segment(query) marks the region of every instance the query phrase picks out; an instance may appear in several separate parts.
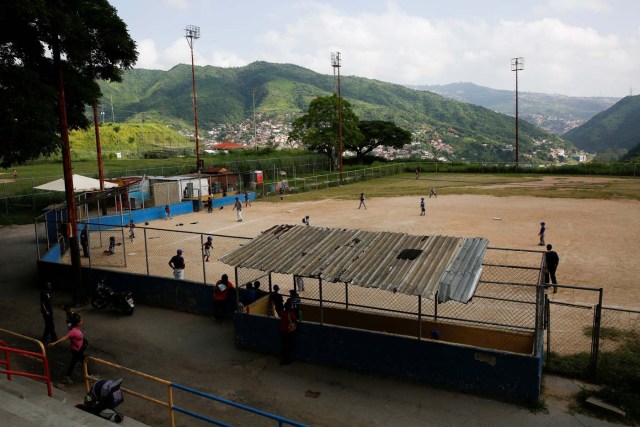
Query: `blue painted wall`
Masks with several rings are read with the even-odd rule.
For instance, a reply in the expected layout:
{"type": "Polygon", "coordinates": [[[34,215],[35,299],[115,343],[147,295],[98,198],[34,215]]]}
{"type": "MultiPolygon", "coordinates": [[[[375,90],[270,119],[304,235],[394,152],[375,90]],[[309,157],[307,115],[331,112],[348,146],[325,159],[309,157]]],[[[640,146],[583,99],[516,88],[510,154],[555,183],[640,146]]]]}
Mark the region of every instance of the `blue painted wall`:
{"type": "MultiPolygon", "coordinates": [[[[419,341],[413,338],[320,324],[302,322],[298,328],[293,358],[309,362],[332,365],[369,373],[374,373],[436,386],[477,393],[508,400],[535,401],[539,399],[540,393],[542,352],[540,348],[535,356],[529,356],[471,347],[430,340],[419,341]]],[[[281,342],[278,319],[236,312],[234,319],[237,346],[271,354],[279,354],[281,342]]]]}
{"type": "MultiPolygon", "coordinates": [[[[213,290],[211,286],[196,282],[128,273],[83,267],[82,271],[85,294],[90,297],[98,281],[104,278],[106,284],[116,291],[132,291],[135,302],[151,306],[171,309],[198,314],[213,315],[213,290]]],[[[41,259],[38,263],[38,274],[41,279],[51,281],[57,289],[73,291],[73,280],[72,269],[70,265],[47,262],[41,259]]],[[[228,305],[228,317],[231,318],[236,304],[236,292],[229,294],[228,305]]]]}

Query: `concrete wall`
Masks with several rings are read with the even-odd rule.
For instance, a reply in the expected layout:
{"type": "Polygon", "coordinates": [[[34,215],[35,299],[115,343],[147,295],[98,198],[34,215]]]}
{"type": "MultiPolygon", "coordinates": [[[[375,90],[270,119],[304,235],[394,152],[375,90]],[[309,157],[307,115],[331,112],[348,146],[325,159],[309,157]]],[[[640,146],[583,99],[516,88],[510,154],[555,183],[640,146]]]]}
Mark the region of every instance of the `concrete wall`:
{"type": "MultiPolygon", "coordinates": [[[[298,327],[293,358],[309,362],[324,364],[414,381],[420,383],[476,393],[508,400],[525,401],[535,401],[539,398],[542,370],[541,348],[537,349],[534,356],[487,349],[426,339],[420,340],[410,337],[303,321],[298,327]]],[[[234,319],[237,346],[270,354],[279,354],[281,341],[278,318],[256,315],[252,310],[251,314],[236,313],[234,319]]]]}

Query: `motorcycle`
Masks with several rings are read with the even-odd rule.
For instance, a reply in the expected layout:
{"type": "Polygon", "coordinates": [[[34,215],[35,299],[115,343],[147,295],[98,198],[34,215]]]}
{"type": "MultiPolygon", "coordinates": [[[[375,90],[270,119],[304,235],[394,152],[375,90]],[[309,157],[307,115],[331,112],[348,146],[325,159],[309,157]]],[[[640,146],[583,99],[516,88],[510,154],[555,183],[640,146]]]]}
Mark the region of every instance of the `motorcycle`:
{"type": "Polygon", "coordinates": [[[124,312],[125,314],[132,315],[134,311],[134,302],[132,293],[129,291],[117,292],[113,291],[110,287],[105,284],[104,279],[99,281],[97,285],[91,300],[91,305],[95,308],[101,309],[109,305],[124,312]]]}

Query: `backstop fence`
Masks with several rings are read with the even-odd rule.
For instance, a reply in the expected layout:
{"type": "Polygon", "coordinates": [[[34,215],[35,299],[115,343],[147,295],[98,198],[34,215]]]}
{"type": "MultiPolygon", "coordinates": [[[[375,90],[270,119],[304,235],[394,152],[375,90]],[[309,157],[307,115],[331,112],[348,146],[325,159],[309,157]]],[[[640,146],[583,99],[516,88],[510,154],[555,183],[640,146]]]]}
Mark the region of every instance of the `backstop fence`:
{"type": "MultiPolygon", "coordinates": [[[[214,284],[222,274],[227,274],[239,289],[239,302],[248,282],[261,282],[260,292],[268,293],[277,283],[284,295],[296,289],[304,303],[371,313],[392,315],[407,319],[422,319],[531,334],[544,328],[545,368],[554,372],[586,376],[596,372],[600,354],[617,351],[628,339],[640,339],[640,310],[602,306],[603,289],[560,284],[555,287],[563,292],[555,293],[544,284],[542,252],[492,248],[486,251],[481,276],[473,298],[465,304],[451,300],[446,302],[386,291],[349,285],[344,283],[324,283],[317,279],[234,267],[221,263],[218,259],[240,247],[251,239],[242,237],[177,230],[168,230],[142,226],[134,228],[134,238],[127,227],[92,223],[88,236],[88,257],[80,258],[83,266],[99,271],[104,269],[171,279],[173,273],[167,262],[181,248],[186,261],[185,280],[206,285],[214,284]],[[209,235],[213,236],[213,246],[207,262],[203,244],[209,235]],[[109,237],[115,237],[117,245],[113,254],[108,253],[109,237]]],[[[50,231],[59,229],[60,222],[47,223],[43,220],[35,225],[39,259],[51,262],[70,264],[64,237],[50,231]]]]}

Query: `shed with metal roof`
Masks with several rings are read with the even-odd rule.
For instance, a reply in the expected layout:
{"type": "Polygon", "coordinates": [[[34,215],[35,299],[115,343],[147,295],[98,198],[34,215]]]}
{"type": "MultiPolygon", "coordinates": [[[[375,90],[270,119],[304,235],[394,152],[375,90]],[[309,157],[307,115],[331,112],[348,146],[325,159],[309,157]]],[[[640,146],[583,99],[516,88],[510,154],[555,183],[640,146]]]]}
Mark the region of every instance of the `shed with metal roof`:
{"type": "Polygon", "coordinates": [[[378,232],[348,229],[289,225],[277,225],[267,230],[247,244],[220,259],[224,263],[236,267],[315,278],[325,281],[379,289],[432,299],[437,298],[439,302],[454,300],[466,303],[472,298],[482,272],[482,262],[488,243],[487,239],[444,236],[419,236],[393,232],[378,232]]]}

